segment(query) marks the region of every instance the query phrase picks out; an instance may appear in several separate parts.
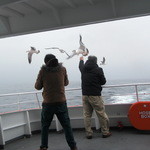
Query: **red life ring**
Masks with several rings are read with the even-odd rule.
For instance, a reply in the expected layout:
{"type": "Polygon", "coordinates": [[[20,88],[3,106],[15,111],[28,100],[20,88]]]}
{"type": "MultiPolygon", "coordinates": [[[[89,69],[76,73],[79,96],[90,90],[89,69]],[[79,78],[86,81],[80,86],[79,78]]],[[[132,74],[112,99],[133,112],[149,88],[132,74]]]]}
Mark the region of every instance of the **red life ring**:
{"type": "Polygon", "coordinates": [[[132,105],[129,110],[128,115],[130,121],[132,125],[136,128],[140,130],[150,130],[150,102],[146,101],[142,101],[144,102],[137,102],[133,104],[132,105]]]}

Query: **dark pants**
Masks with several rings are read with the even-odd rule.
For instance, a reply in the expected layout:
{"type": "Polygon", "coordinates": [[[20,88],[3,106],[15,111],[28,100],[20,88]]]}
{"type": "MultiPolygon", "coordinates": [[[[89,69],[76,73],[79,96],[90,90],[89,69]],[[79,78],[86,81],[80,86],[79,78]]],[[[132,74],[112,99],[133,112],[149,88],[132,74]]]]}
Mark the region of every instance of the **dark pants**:
{"type": "Polygon", "coordinates": [[[46,147],[44,148],[48,148],[48,134],[49,128],[53,119],[54,114],[56,114],[56,115],[62,126],[64,130],[65,134],[66,140],[70,148],[72,148],[76,146],[76,143],[74,139],[70,123],[69,114],[68,116],[68,111],[66,103],[62,103],[64,104],[51,105],[47,104],[43,104],[41,116],[42,129],[41,142],[41,148],[46,147]]]}

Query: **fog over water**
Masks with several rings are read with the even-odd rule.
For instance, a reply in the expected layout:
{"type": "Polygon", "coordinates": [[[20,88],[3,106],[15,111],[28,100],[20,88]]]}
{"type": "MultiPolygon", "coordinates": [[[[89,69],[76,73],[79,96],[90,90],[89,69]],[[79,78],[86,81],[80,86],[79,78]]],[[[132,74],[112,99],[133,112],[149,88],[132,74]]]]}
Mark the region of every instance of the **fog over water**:
{"type": "MultiPolygon", "coordinates": [[[[63,64],[67,69],[68,77],[72,86],[76,82],[80,84],[80,78],[81,76],[78,67],[79,60],[80,56],[75,56],[71,59],[67,60],[65,55],[56,50],[45,50],[46,47],[57,47],[61,48],[65,50],[70,54],[72,53],[72,50],[79,48],[79,34],[82,34],[83,42],[89,50],[91,55],[96,55],[98,58],[98,65],[104,56],[106,59],[106,65],[100,66],[103,68],[107,81],[127,81],[134,82],[135,80],[141,82],[143,79],[149,82],[150,76],[150,71],[149,67],[150,61],[150,16],[144,16],[146,17],[141,17],[129,19],[100,23],[77,27],[44,32],[13,37],[0,39],[0,68],[1,72],[0,77],[0,85],[1,93],[7,93],[5,89],[14,89],[11,91],[20,92],[19,88],[26,89],[26,91],[34,90],[34,83],[37,77],[39,70],[43,63],[44,56],[49,53],[53,53],[63,64]],[[38,55],[36,54],[33,55],[33,60],[31,64],[28,63],[26,51],[30,49],[30,46],[34,46],[41,51],[38,55]]],[[[84,58],[87,60],[87,57],[84,58]]]]}

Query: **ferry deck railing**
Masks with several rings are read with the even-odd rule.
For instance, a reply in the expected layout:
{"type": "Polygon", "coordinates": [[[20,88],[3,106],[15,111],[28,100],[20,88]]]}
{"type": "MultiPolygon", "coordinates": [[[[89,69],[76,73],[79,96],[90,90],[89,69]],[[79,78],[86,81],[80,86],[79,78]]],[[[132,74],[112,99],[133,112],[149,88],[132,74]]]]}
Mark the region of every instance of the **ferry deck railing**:
{"type": "MultiPolygon", "coordinates": [[[[5,104],[0,104],[0,112],[1,110],[0,117],[0,149],[2,148],[3,149],[5,144],[13,139],[16,139],[21,136],[31,136],[33,132],[41,129],[40,119],[41,105],[42,102],[41,91],[35,91],[33,92],[16,93],[8,94],[1,94],[0,97],[2,100],[1,99],[0,103],[3,103],[4,99],[9,103],[5,104]],[[30,108],[21,109],[21,104],[30,104],[34,102],[38,105],[32,109],[30,108]],[[17,97],[17,101],[15,103],[11,103],[10,104],[9,99],[5,99],[7,97],[11,97],[13,96],[17,97]],[[29,102],[27,95],[31,94],[35,96],[35,100],[30,100],[29,102]],[[13,105],[17,106],[17,110],[11,111],[8,107],[13,105]],[[27,101],[23,102],[20,98],[20,96],[25,96],[27,101]],[[7,111],[1,111],[5,106],[7,111]],[[7,113],[8,111],[9,109],[9,113],[7,113]]],[[[127,87],[129,89],[126,91],[130,91],[131,86],[133,91],[129,93],[128,92],[124,91],[119,95],[123,95],[123,97],[128,96],[128,94],[130,94],[135,97],[135,102],[140,101],[142,100],[141,96],[146,95],[146,98],[148,95],[148,101],[150,97],[149,89],[150,83],[140,83],[138,84],[129,84],[111,85],[107,85],[103,86],[103,95],[104,99],[111,96],[107,94],[110,93],[113,97],[114,96],[118,97],[118,93],[113,93],[112,91],[120,91],[121,88],[127,87]],[[141,93],[141,86],[149,86],[147,87],[146,88],[146,94],[145,92],[141,93]],[[115,89],[113,88],[117,88],[117,90],[115,89]]],[[[128,103],[126,104],[106,104],[106,111],[110,121],[110,127],[116,127],[120,121],[122,122],[124,126],[132,126],[129,120],[128,115],[128,111],[132,104],[133,103],[128,103]]],[[[82,106],[78,106],[74,107],[70,107],[68,108],[71,121],[72,125],[72,128],[84,128],[83,117],[83,110],[82,106]]],[[[61,131],[62,129],[57,117],[55,116],[52,122],[50,129],[52,129],[57,131],[61,131]]],[[[93,113],[92,120],[92,127],[95,127],[97,130],[100,129],[100,124],[96,115],[94,114],[93,113]]],[[[66,89],[66,94],[73,91],[76,95],[77,94],[79,90],[81,93],[81,88],[69,88],[71,89],[66,89]]],[[[81,97],[79,97],[79,98],[82,104],[82,102],[81,97]]]]}
{"type": "MultiPolygon", "coordinates": [[[[9,111],[4,111],[2,112],[1,109],[2,108],[6,107],[6,108],[10,106],[17,106],[17,109],[12,111],[19,111],[25,109],[29,109],[27,108],[21,108],[21,104],[28,104],[35,103],[36,105],[36,107],[31,107],[35,109],[36,108],[41,108],[42,98],[40,100],[39,95],[43,94],[42,93],[42,91],[34,91],[32,92],[28,92],[16,93],[4,94],[0,94],[0,113],[1,113],[5,113],[9,111]],[[2,102],[2,98],[9,97],[13,97],[11,96],[15,96],[17,97],[17,101],[8,103],[6,104],[1,104],[2,102]],[[22,102],[20,97],[22,96],[26,96],[27,95],[34,95],[35,97],[35,99],[33,100],[23,101],[22,102]]],[[[117,88],[129,87],[133,87],[133,91],[135,91],[131,94],[132,93],[128,94],[130,93],[125,94],[125,91],[123,95],[122,93],[122,96],[133,95],[135,96],[135,102],[136,102],[140,101],[139,96],[142,95],[149,95],[150,98],[150,94],[149,92],[147,93],[140,93],[139,91],[139,87],[144,86],[150,86],[150,83],[138,83],[134,84],[127,84],[111,85],[104,85],[103,88],[104,90],[108,88],[112,89],[117,88]]],[[[66,93],[71,91],[75,92],[73,91],[81,91],[81,88],[68,88],[70,89],[65,89],[66,93]]],[[[106,91],[103,95],[104,98],[108,96],[106,91]]],[[[121,94],[117,94],[116,93],[113,95],[110,96],[121,96],[121,94]]]]}

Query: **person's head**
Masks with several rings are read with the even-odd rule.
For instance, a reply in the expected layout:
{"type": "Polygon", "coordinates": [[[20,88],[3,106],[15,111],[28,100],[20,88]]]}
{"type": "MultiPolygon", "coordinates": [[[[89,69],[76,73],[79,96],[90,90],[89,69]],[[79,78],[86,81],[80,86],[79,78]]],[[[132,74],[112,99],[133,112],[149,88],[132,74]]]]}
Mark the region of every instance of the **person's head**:
{"type": "Polygon", "coordinates": [[[88,56],[88,60],[93,62],[96,63],[97,63],[97,57],[95,56],[88,56]]]}
{"type": "Polygon", "coordinates": [[[55,55],[51,54],[47,54],[44,59],[44,61],[46,65],[46,66],[50,67],[54,67],[58,66],[58,59],[56,59],[55,55]]]}

